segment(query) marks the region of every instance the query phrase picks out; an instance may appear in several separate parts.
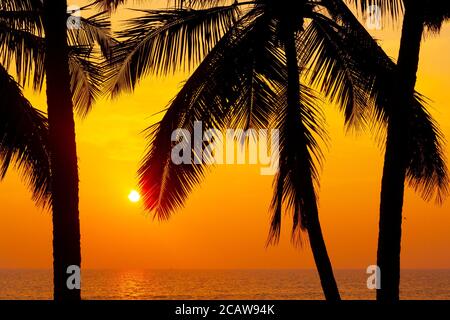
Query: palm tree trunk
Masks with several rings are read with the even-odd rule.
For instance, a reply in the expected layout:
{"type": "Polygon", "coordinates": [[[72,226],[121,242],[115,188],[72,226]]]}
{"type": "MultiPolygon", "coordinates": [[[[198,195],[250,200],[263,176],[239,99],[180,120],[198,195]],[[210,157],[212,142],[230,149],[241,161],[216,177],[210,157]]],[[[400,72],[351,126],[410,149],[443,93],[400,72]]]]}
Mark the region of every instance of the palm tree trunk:
{"type": "Polygon", "coordinates": [[[75,127],[70,85],[70,76],[68,62],[67,25],[67,5],[66,1],[44,0],[44,6],[45,14],[44,18],[46,55],[45,62],[49,128],[49,141],[52,181],[51,180],[53,217],[54,295],[54,300],[80,300],[80,290],[76,289],[70,290],[66,283],[69,276],[66,269],[70,266],[81,266],[81,261],[79,212],[78,207],[78,173],[75,134],[75,127]]]}
{"type": "Polygon", "coordinates": [[[381,271],[381,288],[377,290],[377,300],[384,301],[399,301],[401,236],[402,232],[402,213],[407,163],[408,126],[409,108],[413,98],[419,61],[420,48],[424,25],[419,6],[412,1],[405,1],[405,12],[398,63],[398,99],[396,105],[392,107],[392,113],[389,121],[382,183],[380,211],[377,263],[381,271]]]}
{"type": "MultiPolygon", "coordinates": [[[[331,263],[328,255],[319,220],[317,202],[312,179],[312,172],[309,170],[298,178],[303,179],[302,184],[304,187],[305,199],[305,207],[308,212],[308,220],[305,222],[309,238],[311,248],[319,275],[322,287],[326,300],[331,301],[340,301],[340,296],[335,278],[333,272],[331,263]]],[[[288,110],[300,109],[300,79],[297,54],[296,40],[296,36],[294,32],[287,32],[285,46],[288,70],[288,110]]],[[[308,151],[305,142],[299,141],[299,143],[304,149],[302,152],[306,162],[308,151]]],[[[294,139],[302,140],[303,137],[295,137],[294,139]]],[[[311,168],[306,165],[305,167],[311,168]]]]}

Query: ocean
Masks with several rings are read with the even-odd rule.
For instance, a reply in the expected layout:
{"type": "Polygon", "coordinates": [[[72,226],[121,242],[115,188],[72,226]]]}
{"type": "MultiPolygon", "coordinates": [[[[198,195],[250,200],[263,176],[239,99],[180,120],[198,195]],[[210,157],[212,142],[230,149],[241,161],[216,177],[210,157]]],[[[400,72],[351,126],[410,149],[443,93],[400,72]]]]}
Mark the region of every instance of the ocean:
{"type": "MultiPolygon", "coordinates": [[[[312,300],[323,299],[319,280],[315,270],[154,270],[130,270],[126,271],[112,270],[84,270],[82,276],[82,298],[88,300],[101,300],[105,299],[120,300],[167,300],[177,299],[192,300],[202,299],[209,300],[228,300],[232,299],[255,300],[263,299],[274,300],[312,300]]],[[[33,299],[47,300],[52,298],[52,270],[0,270],[0,300],[10,299],[14,300],[33,299]]],[[[450,270],[402,270],[401,299],[423,299],[450,300],[450,270]]],[[[336,277],[343,299],[358,299],[370,300],[375,299],[375,292],[368,289],[366,283],[368,275],[362,270],[336,270],[336,277]]]]}

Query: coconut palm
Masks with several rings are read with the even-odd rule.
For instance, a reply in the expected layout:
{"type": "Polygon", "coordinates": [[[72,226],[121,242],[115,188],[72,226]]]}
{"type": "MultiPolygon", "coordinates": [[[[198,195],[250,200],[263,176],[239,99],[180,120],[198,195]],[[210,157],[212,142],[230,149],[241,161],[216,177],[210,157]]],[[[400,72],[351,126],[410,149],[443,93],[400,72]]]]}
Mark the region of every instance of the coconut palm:
{"type": "MultiPolygon", "coordinates": [[[[377,263],[381,270],[381,289],[377,290],[377,299],[384,301],[395,301],[399,299],[401,237],[402,233],[402,212],[404,197],[405,181],[408,177],[408,141],[415,132],[408,129],[408,124],[414,115],[411,109],[411,102],[414,98],[421,43],[426,30],[432,33],[438,33],[444,21],[450,18],[450,5],[448,1],[425,0],[421,1],[405,0],[401,1],[373,0],[362,1],[356,0],[354,1],[364,11],[368,5],[377,5],[387,16],[396,19],[404,13],[401,41],[397,63],[398,67],[395,77],[397,83],[393,85],[397,93],[395,102],[395,106],[392,110],[388,123],[386,146],[381,195],[379,230],[377,263]]],[[[442,201],[446,190],[437,197],[438,202],[442,201]]],[[[430,199],[431,194],[425,191],[424,195],[425,199],[430,199]]],[[[430,180],[426,182],[431,184],[443,182],[430,180]]]]}
{"type": "MultiPolygon", "coordinates": [[[[164,74],[179,69],[186,69],[200,64],[168,108],[162,121],[149,129],[150,147],[140,170],[141,186],[147,209],[154,212],[159,219],[168,219],[172,212],[182,206],[193,187],[200,182],[206,172],[206,167],[201,165],[176,165],[171,162],[171,135],[174,129],[183,128],[193,132],[193,121],[202,121],[205,128],[224,128],[230,126],[244,128],[279,128],[281,132],[280,169],[275,180],[275,192],[272,204],[273,217],[268,242],[276,243],[279,238],[283,203],[293,215],[293,241],[299,243],[301,230],[307,231],[326,299],[339,300],[339,295],[321,231],[317,207],[318,167],[322,158],[319,140],[325,136],[322,124],[323,116],[311,89],[299,83],[302,78],[343,109],[348,126],[361,127],[369,116],[374,115],[377,123],[385,124],[389,118],[392,102],[392,76],[397,68],[354,17],[341,0],[325,0],[320,3],[304,1],[293,2],[258,1],[226,3],[214,1],[188,1],[174,9],[143,11],[143,15],[131,21],[126,31],[119,33],[124,40],[109,63],[117,66],[110,83],[112,95],[133,89],[140,79],[149,73],[164,74]]],[[[419,185],[438,171],[442,162],[438,130],[425,110],[423,102],[418,94],[412,103],[417,121],[412,123],[416,133],[411,145],[411,179],[419,185]]]]}
{"type": "MultiPolygon", "coordinates": [[[[119,35],[127,39],[111,63],[121,65],[110,83],[113,96],[124,89],[132,89],[139,78],[143,76],[150,70],[164,74],[179,68],[187,69],[201,62],[205,54],[209,53],[170,106],[162,122],[152,132],[152,147],[140,170],[142,190],[147,209],[154,211],[159,218],[166,220],[175,209],[181,207],[193,186],[201,180],[205,171],[205,166],[176,166],[170,162],[170,137],[173,130],[180,127],[191,130],[194,120],[201,120],[205,128],[224,128],[227,124],[246,129],[253,127],[281,127],[281,155],[282,168],[276,179],[276,190],[272,205],[274,213],[269,242],[274,244],[279,238],[282,203],[287,203],[294,216],[293,240],[299,244],[301,230],[307,230],[326,299],[336,300],[340,298],[320,226],[316,198],[316,188],[318,173],[315,160],[321,161],[321,153],[314,133],[320,138],[325,134],[320,124],[321,115],[311,90],[305,88],[300,92],[300,80],[297,41],[298,33],[303,26],[303,16],[295,17],[274,2],[252,2],[250,9],[243,13],[239,10],[240,3],[219,5],[200,1],[191,1],[174,9],[145,11],[143,16],[132,21],[130,27],[119,35]],[[252,104],[252,109],[243,109],[246,103],[252,104]]],[[[294,7],[306,14],[312,14],[312,5],[306,2],[294,7]]]]}
{"type": "Polygon", "coordinates": [[[69,290],[66,283],[68,266],[81,266],[79,215],[78,206],[78,170],[75,137],[74,108],[83,116],[87,114],[100,91],[101,75],[94,54],[95,43],[99,45],[105,55],[112,43],[108,30],[109,25],[105,15],[96,15],[88,19],[82,18],[78,29],[68,29],[67,22],[69,17],[66,1],[14,0],[3,0],[0,4],[0,60],[7,70],[13,67],[20,85],[30,85],[37,91],[41,91],[45,78],[48,113],[48,135],[47,150],[49,158],[51,177],[50,183],[53,224],[54,286],[54,298],[58,300],[65,299],[80,299],[80,290],[69,290]]]}

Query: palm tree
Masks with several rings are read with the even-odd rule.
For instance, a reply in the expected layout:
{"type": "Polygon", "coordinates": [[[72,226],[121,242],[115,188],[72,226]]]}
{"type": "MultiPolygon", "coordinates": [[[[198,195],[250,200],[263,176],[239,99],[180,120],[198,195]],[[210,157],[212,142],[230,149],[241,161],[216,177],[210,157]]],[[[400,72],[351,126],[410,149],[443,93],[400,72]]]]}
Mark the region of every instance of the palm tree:
{"type": "Polygon", "coordinates": [[[51,175],[50,184],[52,212],[53,210],[54,299],[59,300],[67,299],[80,300],[80,289],[70,290],[66,284],[68,266],[81,266],[80,233],[78,202],[78,173],[75,137],[74,106],[81,115],[86,115],[100,91],[101,75],[93,50],[96,43],[100,45],[103,54],[107,54],[108,49],[112,44],[108,31],[109,23],[104,15],[96,15],[89,19],[81,19],[80,29],[67,29],[68,14],[66,1],[34,0],[3,0],[0,5],[0,58],[8,70],[13,63],[20,84],[25,85],[31,83],[34,89],[41,91],[45,77],[48,113],[48,138],[47,147],[51,175]]]}
{"type": "MultiPolygon", "coordinates": [[[[402,231],[402,212],[404,197],[405,181],[408,176],[408,141],[414,132],[408,129],[408,125],[413,115],[410,102],[414,100],[421,42],[426,28],[433,33],[439,32],[444,21],[450,17],[450,4],[446,1],[436,1],[432,0],[416,1],[411,0],[395,1],[380,0],[372,1],[359,1],[354,1],[364,11],[368,5],[377,5],[382,11],[396,19],[404,10],[404,14],[400,49],[397,62],[398,67],[395,77],[397,81],[395,88],[397,92],[395,99],[395,105],[389,118],[388,124],[385,156],[381,194],[377,263],[381,270],[381,289],[377,290],[377,299],[383,301],[399,301],[401,239],[402,231]]],[[[446,194],[446,189],[445,181],[438,180],[426,182],[432,184],[442,184],[444,189],[437,195],[437,199],[440,203],[446,194]]],[[[423,193],[425,199],[430,199],[431,193],[423,193]]]]}
{"type": "Polygon", "coordinates": [[[128,29],[120,33],[121,37],[127,39],[117,51],[112,65],[121,65],[110,83],[113,96],[124,89],[132,89],[137,81],[150,70],[159,73],[167,73],[179,67],[186,69],[198,64],[209,51],[207,56],[172,103],[160,125],[154,128],[151,149],[140,170],[142,192],[148,209],[155,212],[159,218],[164,219],[183,204],[192,187],[201,180],[205,170],[203,166],[175,166],[170,161],[170,136],[173,129],[184,128],[191,130],[194,120],[201,120],[206,128],[223,128],[231,122],[234,126],[243,128],[277,126],[282,127],[281,169],[276,178],[276,190],[273,201],[273,212],[272,227],[268,242],[275,243],[279,240],[282,204],[288,204],[294,218],[293,241],[299,244],[302,230],[307,230],[326,299],[339,301],[340,297],[320,226],[316,197],[316,187],[318,175],[315,159],[320,161],[321,153],[315,135],[323,138],[324,132],[320,126],[321,114],[311,91],[306,87],[300,90],[300,68],[298,57],[299,50],[297,39],[303,27],[304,16],[313,15],[313,5],[306,1],[296,4],[290,11],[273,1],[257,1],[240,4],[236,2],[222,6],[200,1],[191,1],[174,9],[145,11],[143,16],[132,21],[128,29]],[[243,14],[239,9],[240,5],[249,5],[243,14]],[[244,110],[246,103],[252,104],[252,110],[244,110]],[[299,10],[304,14],[297,17],[299,10]]]}
{"type": "Polygon", "coordinates": [[[33,198],[39,205],[46,206],[49,204],[50,192],[50,174],[47,149],[47,137],[48,133],[47,120],[42,113],[33,107],[23,95],[19,85],[7,72],[0,64],[0,95],[1,99],[0,112],[0,180],[4,178],[8,169],[12,163],[20,170],[30,187],[33,193],[33,198]]]}

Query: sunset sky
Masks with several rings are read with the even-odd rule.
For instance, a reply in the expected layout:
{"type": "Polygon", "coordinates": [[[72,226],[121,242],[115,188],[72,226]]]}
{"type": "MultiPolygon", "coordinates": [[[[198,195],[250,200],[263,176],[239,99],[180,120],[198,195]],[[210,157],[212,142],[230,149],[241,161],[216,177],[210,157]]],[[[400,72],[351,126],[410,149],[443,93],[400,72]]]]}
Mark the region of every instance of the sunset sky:
{"type": "MultiPolygon", "coordinates": [[[[312,256],[307,244],[301,249],[294,249],[290,242],[291,217],[284,218],[283,235],[279,246],[265,248],[270,214],[268,210],[272,196],[272,177],[260,176],[258,166],[221,166],[214,168],[202,185],[193,192],[184,209],[177,211],[169,222],[158,222],[142,209],[142,203],[131,203],[128,198],[130,191],[137,188],[137,169],[144,153],[146,141],[142,131],[161,117],[152,115],[162,110],[179,90],[187,75],[178,74],[162,78],[149,77],[140,83],[134,94],[125,94],[113,101],[105,98],[99,101],[86,119],[77,119],[77,137],[80,173],[80,209],[83,268],[173,269],[284,268],[314,268],[312,256]]],[[[379,199],[383,154],[370,133],[349,134],[344,131],[342,115],[330,105],[326,110],[330,140],[329,149],[325,151],[326,161],[322,173],[320,195],[320,215],[325,238],[334,268],[364,268],[376,263],[379,199]]],[[[5,180],[0,183],[0,268],[52,268],[51,214],[36,207],[16,171],[10,170],[5,180]]],[[[450,268],[450,199],[442,206],[425,202],[408,188],[405,200],[402,251],[402,267],[407,268],[450,268]]],[[[433,101],[431,110],[446,136],[450,138],[450,26],[446,25],[439,36],[429,36],[423,44],[417,89],[433,101]]],[[[397,57],[400,29],[399,24],[372,33],[391,57],[397,57]]],[[[36,107],[45,110],[45,94],[37,95],[27,88],[26,95],[36,107]]],[[[114,17],[115,22],[129,16],[122,6],[114,17]]],[[[153,1],[142,8],[156,8],[166,1],[153,1]]],[[[70,1],[82,5],[87,1],[70,1]]],[[[445,155],[450,156],[448,147],[445,155]]]]}

